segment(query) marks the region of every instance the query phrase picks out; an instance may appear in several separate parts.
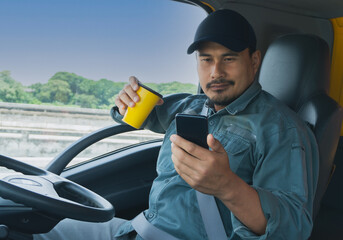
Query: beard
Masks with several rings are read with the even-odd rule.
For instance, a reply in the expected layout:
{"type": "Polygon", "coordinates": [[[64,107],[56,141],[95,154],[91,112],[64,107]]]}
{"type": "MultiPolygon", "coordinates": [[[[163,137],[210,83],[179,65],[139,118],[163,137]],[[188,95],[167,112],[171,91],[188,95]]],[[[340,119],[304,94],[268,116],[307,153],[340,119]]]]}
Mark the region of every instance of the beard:
{"type": "MultiPolygon", "coordinates": [[[[215,92],[217,93],[216,96],[215,96],[211,98],[208,97],[209,101],[209,104],[214,105],[220,106],[224,106],[224,107],[228,105],[236,99],[236,97],[233,97],[229,95],[225,94],[225,90],[216,90],[215,92]]],[[[231,84],[232,86],[236,83],[235,82],[231,80],[221,79],[216,79],[206,84],[206,89],[209,90],[213,84],[226,84],[230,86],[231,84]]]]}
{"type": "Polygon", "coordinates": [[[221,106],[225,107],[234,101],[237,98],[226,96],[227,97],[221,96],[215,96],[217,97],[208,98],[209,104],[211,106],[215,105],[217,106],[221,106]]]}

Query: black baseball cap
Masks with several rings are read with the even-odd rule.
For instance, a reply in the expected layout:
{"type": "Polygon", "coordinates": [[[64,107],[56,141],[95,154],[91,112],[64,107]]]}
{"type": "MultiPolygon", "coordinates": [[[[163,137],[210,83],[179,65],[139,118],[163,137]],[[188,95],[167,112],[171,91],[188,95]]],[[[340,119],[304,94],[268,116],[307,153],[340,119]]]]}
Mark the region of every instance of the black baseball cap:
{"type": "Polygon", "coordinates": [[[256,36],[252,27],[248,21],[244,17],[238,13],[232,10],[226,9],[221,9],[223,10],[218,10],[210,14],[202,21],[198,27],[194,38],[194,42],[190,45],[187,51],[188,55],[192,53],[199,48],[200,44],[207,41],[219,43],[229,49],[236,52],[240,52],[249,47],[253,52],[256,50],[256,36]]]}

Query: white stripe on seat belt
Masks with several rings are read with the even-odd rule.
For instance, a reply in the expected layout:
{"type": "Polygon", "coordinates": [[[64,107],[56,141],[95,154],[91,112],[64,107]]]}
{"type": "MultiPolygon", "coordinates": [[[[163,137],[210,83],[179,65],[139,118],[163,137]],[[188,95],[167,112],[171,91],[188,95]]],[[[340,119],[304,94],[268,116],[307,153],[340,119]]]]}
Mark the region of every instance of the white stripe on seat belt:
{"type": "Polygon", "coordinates": [[[148,221],[145,217],[143,212],[137,216],[133,219],[132,224],[133,227],[138,234],[145,240],[178,240],[180,239],[176,238],[169,234],[163,231],[156,227],[148,221]]]}

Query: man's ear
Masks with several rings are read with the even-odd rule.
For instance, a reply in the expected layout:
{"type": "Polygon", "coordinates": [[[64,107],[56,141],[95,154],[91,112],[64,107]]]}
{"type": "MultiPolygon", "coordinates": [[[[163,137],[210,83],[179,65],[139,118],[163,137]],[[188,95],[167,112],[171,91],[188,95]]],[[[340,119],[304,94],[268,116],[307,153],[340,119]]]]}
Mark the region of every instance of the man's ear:
{"type": "Polygon", "coordinates": [[[260,66],[261,62],[261,54],[260,50],[256,50],[253,54],[252,52],[251,60],[252,58],[252,63],[254,71],[254,74],[256,74],[260,66]]]}

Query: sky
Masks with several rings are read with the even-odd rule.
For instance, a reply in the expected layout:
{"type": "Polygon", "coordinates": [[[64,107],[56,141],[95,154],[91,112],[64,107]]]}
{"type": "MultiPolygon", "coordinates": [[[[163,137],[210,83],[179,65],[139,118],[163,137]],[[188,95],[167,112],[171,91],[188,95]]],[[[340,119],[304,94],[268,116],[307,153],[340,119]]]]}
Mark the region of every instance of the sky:
{"type": "Polygon", "coordinates": [[[58,71],[68,71],[95,81],[104,78],[114,81],[122,82],[128,80],[129,76],[135,75],[143,82],[153,82],[158,83],[176,81],[191,83],[198,83],[195,55],[187,55],[186,50],[192,42],[197,26],[206,16],[205,11],[198,7],[168,0],[22,0],[0,0],[0,71],[9,70],[13,78],[26,86],[37,82],[45,83],[58,71]]]}

